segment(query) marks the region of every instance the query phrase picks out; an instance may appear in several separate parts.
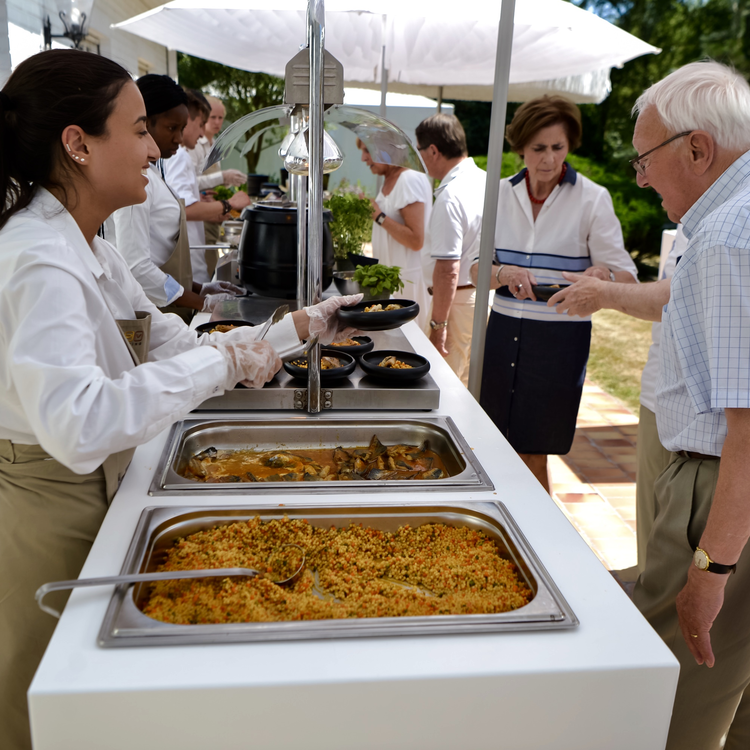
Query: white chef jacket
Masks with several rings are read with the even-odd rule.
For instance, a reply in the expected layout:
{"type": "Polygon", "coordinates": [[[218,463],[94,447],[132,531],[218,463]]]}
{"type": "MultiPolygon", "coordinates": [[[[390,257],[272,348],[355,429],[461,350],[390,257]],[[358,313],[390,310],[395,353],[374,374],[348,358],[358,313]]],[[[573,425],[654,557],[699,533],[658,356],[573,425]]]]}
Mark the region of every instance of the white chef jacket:
{"type": "Polygon", "coordinates": [[[195,148],[188,150],[197,178],[199,190],[208,190],[223,184],[224,177],[220,167],[220,162],[216,162],[217,169],[207,174],[203,174],[203,165],[212,148],[212,144],[208,140],[206,136],[201,136],[197,142],[195,148]]]}
{"type": "Polygon", "coordinates": [[[160,169],[158,165],[150,164],[148,172],[149,183],[146,188],[147,197],[144,203],[119,209],[111,216],[114,227],[114,237],[109,234],[108,239],[125,259],[131,271],[142,287],[148,298],[157,306],[164,307],[184,294],[184,288],[173,278],[159,269],[173,253],[179,230],[180,207],[177,199],[162,178],[160,169]]]}
{"type": "MultiPolygon", "coordinates": [[[[186,208],[200,201],[200,193],[193,163],[188,151],[181,145],[175,156],[165,162],[165,177],[167,185],[176,193],[178,197],[184,199],[186,208]]],[[[197,246],[206,244],[204,226],[203,221],[187,221],[188,239],[191,250],[191,262],[194,281],[203,284],[210,281],[204,249],[191,249],[197,246]]]]}
{"type": "Polygon", "coordinates": [[[486,173],[477,166],[472,158],[466,158],[457,164],[443,179],[434,193],[436,198],[429,221],[428,238],[422,253],[423,270],[428,283],[432,283],[435,260],[460,260],[458,286],[471,284],[470,270],[473,259],[479,253],[480,233],[483,213],[486,173]]]}
{"type": "MultiPolygon", "coordinates": [[[[612,200],[607,190],[581,175],[569,165],[562,184],[557,185],[545,202],[535,222],[524,178],[526,170],[500,182],[495,238],[496,258],[499,263],[529,268],[539,284],[568,284],[562,276],[563,271],[582,273],[592,265],[603,265],[611,271],[629,271],[637,282],[637,270],[625,248],[620,224],[614,212],[612,200]]],[[[543,301],[517,300],[508,293],[507,287],[500,287],[493,297],[492,311],[512,317],[559,323],[589,321],[590,317],[561,315],[543,301]]]]}
{"type": "MultiPolygon", "coordinates": [[[[0,233],[0,436],[19,444],[40,444],[50,455],[78,474],[91,473],[111,454],[143,444],[205,400],[221,394],[228,370],[224,356],[173,315],[164,315],[149,301],[121,258],[110,244],[96,236],[89,247],[74,219],[49,192],[40,187],[30,206],[12,216],[0,233]],[[115,319],[135,319],[135,309],[152,313],[149,360],[136,368],[115,319]]],[[[299,345],[290,315],[270,331],[268,339],[282,356],[299,345]]]]}

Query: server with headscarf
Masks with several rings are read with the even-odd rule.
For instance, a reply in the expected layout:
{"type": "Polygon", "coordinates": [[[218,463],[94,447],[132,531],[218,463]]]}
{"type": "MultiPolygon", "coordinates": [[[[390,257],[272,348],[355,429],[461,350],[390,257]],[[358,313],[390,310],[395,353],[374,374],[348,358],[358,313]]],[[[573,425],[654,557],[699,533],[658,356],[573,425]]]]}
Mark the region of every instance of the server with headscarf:
{"type": "MultiPolygon", "coordinates": [[[[165,161],[176,154],[183,140],[183,131],[189,119],[188,100],[184,90],[168,76],[149,74],[138,79],[137,84],[146,105],[148,130],[160,150],[160,158],[148,168],[147,198],[144,203],[120,209],[113,214],[106,239],[114,243],[150,300],[164,312],[175,312],[187,321],[198,311],[211,311],[217,303],[243,290],[225,282],[226,293],[209,294],[205,286],[193,281],[188,234],[184,204],[165,182],[165,161]]],[[[231,207],[227,205],[224,210],[227,214],[231,207]]]]}

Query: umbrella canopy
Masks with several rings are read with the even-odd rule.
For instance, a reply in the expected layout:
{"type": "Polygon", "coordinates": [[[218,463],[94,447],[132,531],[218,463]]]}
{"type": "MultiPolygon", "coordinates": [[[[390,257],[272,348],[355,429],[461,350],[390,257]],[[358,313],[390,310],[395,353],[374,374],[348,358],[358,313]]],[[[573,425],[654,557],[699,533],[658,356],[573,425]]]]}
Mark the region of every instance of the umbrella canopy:
{"type": "MultiPolygon", "coordinates": [[[[492,99],[500,6],[481,0],[435,0],[419,4],[395,0],[326,0],[326,47],[343,65],[347,84],[380,86],[383,49],[389,90],[434,95],[441,86],[443,98],[492,99]]],[[[522,100],[551,91],[564,91],[578,101],[601,101],[609,91],[608,70],[641,55],[660,51],[598,17],[563,0],[519,0],[515,9],[510,81],[510,99],[522,100]]],[[[121,23],[117,27],[163,45],[234,67],[284,76],[284,67],[307,37],[306,0],[176,0],[121,23]]]]}

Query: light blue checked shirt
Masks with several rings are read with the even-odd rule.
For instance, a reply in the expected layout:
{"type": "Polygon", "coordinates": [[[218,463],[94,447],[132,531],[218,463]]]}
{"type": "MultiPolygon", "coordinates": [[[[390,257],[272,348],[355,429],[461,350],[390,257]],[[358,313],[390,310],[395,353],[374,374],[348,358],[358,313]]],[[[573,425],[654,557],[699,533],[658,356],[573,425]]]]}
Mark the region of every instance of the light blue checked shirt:
{"type": "Polygon", "coordinates": [[[725,408],[750,408],[750,156],[750,151],[738,158],[683,216],[684,233],[690,240],[672,279],[670,300],[663,315],[661,372],[657,388],[657,424],[662,445],[672,451],[682,450],[720,456],[727,433],[725,408]]]}

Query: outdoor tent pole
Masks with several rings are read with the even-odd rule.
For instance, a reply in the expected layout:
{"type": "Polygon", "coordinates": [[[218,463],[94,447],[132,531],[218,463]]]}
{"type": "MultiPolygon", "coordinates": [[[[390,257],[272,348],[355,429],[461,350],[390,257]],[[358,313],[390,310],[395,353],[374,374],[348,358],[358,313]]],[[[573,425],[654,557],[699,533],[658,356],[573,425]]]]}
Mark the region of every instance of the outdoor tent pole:
{"type": "Polygon", "coordinates": [[[490,131],[486,185],[480,244],[480,255],[470,361],[469,390],[478,401],[481,385],[487,322],[487,310],[485,302],[489,297],[492,261],[494,253],[495,228],[502,161],[502,156],[514,23],[515,0],[502,0],[499,25],[490,131]]]}
{"type": "MultiPolygon", "coordinates": [[[[382,38],[380,71],[381,83],[381,97],[379,113],[383,119],[387,119],[387,107],[388,71],[385,66],[386,58],[386,43],[387,15],[381,16],[381,40],[382,38]]],[[[380,175],[376,177],[376,192],[380,194],[384,181],[384,177],[380,175]]]]}
{"type": "MultiPolygon", "coordinates": [[[[308,304],[313,305],[321,301],[322,293],[323,199],[323,62],[325,15],[324,0],[308,0],[308,14],[310,74],[309,107],[309,138],[308,147],[309,181],[307,289],[308,304]]],[[[315,414],[321,410],[320,373],[320,345],[315,345],[308,353],[308,411],[315,414]]]]}

